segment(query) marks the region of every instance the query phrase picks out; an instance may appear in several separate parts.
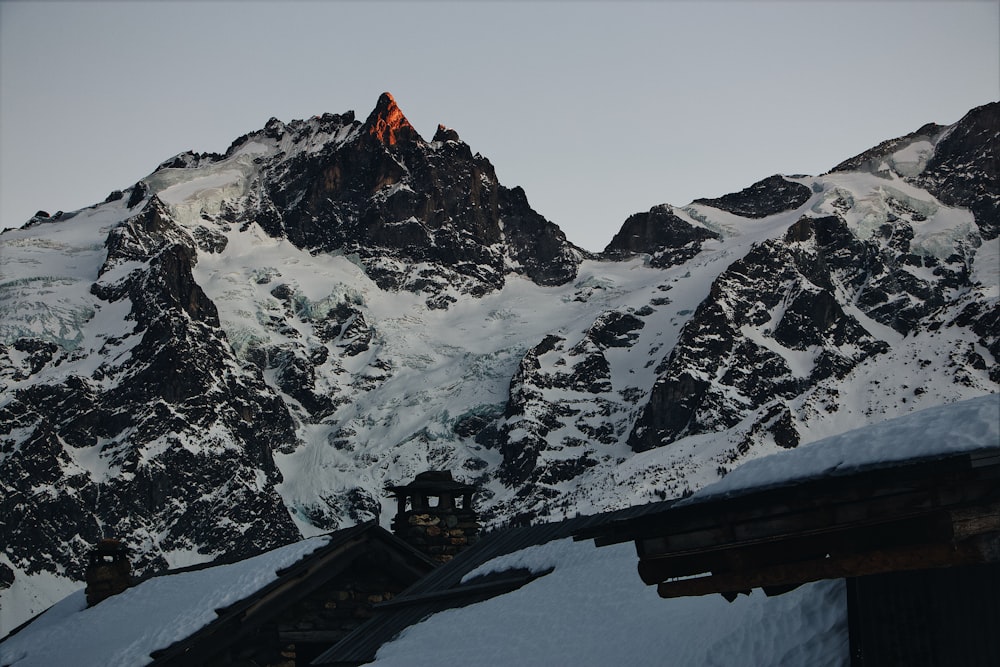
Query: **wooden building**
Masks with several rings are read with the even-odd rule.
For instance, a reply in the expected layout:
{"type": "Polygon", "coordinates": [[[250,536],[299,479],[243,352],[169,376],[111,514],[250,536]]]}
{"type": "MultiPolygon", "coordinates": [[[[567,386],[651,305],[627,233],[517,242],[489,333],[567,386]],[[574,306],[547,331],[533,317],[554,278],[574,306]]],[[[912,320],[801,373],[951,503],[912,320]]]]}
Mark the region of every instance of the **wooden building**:
{"type": "Polygon", "coordinates": [[[577,539],[594,539],[598,546],[633,540],[637,550],[639,576],[664,598],[719,593],[731,599],[758,587],[770,595],[783,593],[804,583],[824,579],[846,578],[853,665],[1000,665],[1000,481],[1000,450],[995,448],[868,466],[762,488],[665,504],[662,510],[581,531],[577,539]]]}
{"type": "MultiPolygon", "coordinates": [[[[530,547],[573,536],[577,532],[612,520],[641,515],[656,506],[646,505],[604,514],[585,516],[544,524],[506,528],[484,534],[478,541],[398,596],[375,606],[371,619],[320,656],[313,664],[340,667],[353,667],[373,661],[379,648],[397,636],[405,629],[438,612],[461,608],[511,592],[550,572],[533,572],[524,568],[505,569],[467,579],[466,575],[489,561],[530,547]]],[[[442,637],[442,641],[462,641],[461,637],[442,637]]]]}
{"type": "MultiPolygon", "coordinates": [[[[316,537],[241,561],[205,564],[171,571],[144,580],[89,607],[73,610],[73,595],[6,636],[0,648],[30,664],[150,664],[160,666],[221,666],[294,667],[308,664],[322,652],[371,619],[373,606],[391,599],[434,570],[438,564],[373,522],[316,537]],[[73,634],[76,654],[49,641],[53,635],[73,634]]],[[[0,649],[0,664],[5,664],[4,651],[0,649]]]]}
{"type": "Polygon", "coordinates": [[[185,639],[153,654],[153,665],[268,665],[286,667],[307,665],[324,650],[347,635],[371,617],[373,605],[390,599],[433,570],[436,564],[373,522],[334,532],[328,545],[278,574],[278,579],[249,597],[216,612],[217,619],[185,639]]]}

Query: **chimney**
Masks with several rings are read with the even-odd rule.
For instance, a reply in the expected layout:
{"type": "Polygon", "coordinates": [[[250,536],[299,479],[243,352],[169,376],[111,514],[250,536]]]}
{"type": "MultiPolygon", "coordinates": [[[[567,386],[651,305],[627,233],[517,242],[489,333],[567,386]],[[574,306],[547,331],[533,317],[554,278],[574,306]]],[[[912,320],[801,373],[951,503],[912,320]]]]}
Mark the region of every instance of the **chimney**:
{"type": "Polygon", "coordinates": [[[92,606],[109,597],[122,592],[132,584],[131,566],[128,556],[128,549],[122,543],[115,539],[102,539],[93,549],[90,553],[86,573],[86,597],[88,606],[92,606]]]}
{"type": "Polygon", "coordinates": [[[473,503],[476,487],[454,480],[450,471],[427,471],[417,475],[413,481],[404,486],[390,486],[386,489],[397,499],[398,511],[392,523],[393,533],[437,562],[444,563],[450,561],[455,555],[478,540],[480,527],[473,503]]]}

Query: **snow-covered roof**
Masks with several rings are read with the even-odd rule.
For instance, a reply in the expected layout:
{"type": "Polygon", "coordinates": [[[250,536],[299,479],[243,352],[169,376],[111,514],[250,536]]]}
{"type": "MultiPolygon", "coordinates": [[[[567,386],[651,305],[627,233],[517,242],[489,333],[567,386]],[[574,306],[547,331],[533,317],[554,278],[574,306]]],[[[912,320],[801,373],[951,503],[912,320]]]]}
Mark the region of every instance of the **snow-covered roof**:
{"type": "Polygon", "coordinates": [[[165,573],[146,580],[89,608],[83,590],[73,593],[0,642],[0,664],[4,667],[49,667],[86,665],[211,664],[215,656],[245,632],[244,622],[257,623],[275,612],[280,612],[342,571],[345,564],[391,552],[390,567],[404,586],[434,569],[434,562],[371,521],[292,544],[242,561],[165,573]]]}
{"type": "Polygon", "coordinates": [[[1000,394],[991,394],[948,405],[937,406],[750,461],[735,469],[718,482],[705,487],[677,505],[684,505],[834,475],[842,475],[867,469],[979,450],[1000,449],[1000,394]]]}
{"type": "MultiPolygon", "coordinates": [[[[378,650],[375,666],[450,664],[593,665],[620,664],[638,665],[681,664],[787,664],[842,665],[849,661],[846,603],[842,579],[809,583],[775,598],[758,591],[727,604],[720,595],[662,599],[636,575],[635,548],[630,544],[615,544],[594,550],[592,543],[561,539],[500,555],[479,566],[479,571],[529,570],[543,575],[515,590],[466,607],[442,611],[410,627],[378,650]]],[[[801,481],[938,457],[999,447],[1000,396],[992,395],[910,415],[753,462],[747,470],[691,499],[689,504],[801,481]]],[[[668,502],[659,507],[671,512],[668,502]]],[[[646,514],[631,519],[642,522],[646,514]]]]}
{"type": "Polygon", "coordinates": [[[152,663],[151,653],[167,648],[216,620],[216,611],[248,597],[279,578],[279,572],[329,544],[330,536],[320,536],[301,541],[236,563],[151,578],[88,609],[83,589],[75,592],[53,606],[20,631],[0,642],[0,665],[22,667],[56,667],[60,665],[96,665],[129,667],[152,663]]]}
{"type": "Polygon", "coordinates": [[[592,544],[567,538],[532,547],[506,558],[507,565],[553,570],[514,591],[466,607],[440,612],[406,629],[398,638],[380,647],[373,665],[380,667],[456,664],[469,665],[581,665],[776,665],[780,664],[843,665],[848,655],[847,614],[842,581],[820,582],[772,599],[758,593],[729,604],[719,596],[662,600],[636,577],[632,545],[595,549],[592,544]]]}

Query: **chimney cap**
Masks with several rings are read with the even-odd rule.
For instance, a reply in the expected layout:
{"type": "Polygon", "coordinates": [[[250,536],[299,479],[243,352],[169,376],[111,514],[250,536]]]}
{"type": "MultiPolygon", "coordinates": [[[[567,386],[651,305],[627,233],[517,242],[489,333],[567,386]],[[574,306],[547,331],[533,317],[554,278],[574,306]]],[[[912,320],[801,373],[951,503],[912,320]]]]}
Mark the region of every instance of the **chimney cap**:
{"type": "Polygon", "coordinates": [[[103,538],[97,542],[94,548],[95,551],[106,552],[127,552],[129,551],[128,547],[119,540],[115,538],[103,538]]]}
{"type": "Polygon", "coordinates": [[[438,492],[456,492],[461,493],[474,492],[478,490],[475,486],[454,480],[451,471],[441,471],[431,470],[417,474],[411,483],[404,485],[387,485],[386,490],[397,496],[406,495],[415,492],[433,493],[438,492]]]}

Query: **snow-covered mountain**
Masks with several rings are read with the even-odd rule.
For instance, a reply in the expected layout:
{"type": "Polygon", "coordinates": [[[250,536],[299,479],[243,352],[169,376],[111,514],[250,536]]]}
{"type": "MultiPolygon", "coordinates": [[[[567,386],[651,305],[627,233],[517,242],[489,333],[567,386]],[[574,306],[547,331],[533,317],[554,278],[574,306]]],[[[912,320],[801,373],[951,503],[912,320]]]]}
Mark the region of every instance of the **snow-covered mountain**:
{"type": "Polygon", "coordinates": [[[492,165],[443,126],[426,142],[386,93],[363,123],[349,113],[268,125],[237,140],[224,155],[182,153],[99,205],[71,213],[40,215],[0,238],[0,634],[80,585],[86,548],[103,535],[116,535],[135,548],[138,572],[251,553],[373,516],[388,526],[393,510],[381,489],[425,469],[447,469],[484,487],[482,509],[491,524],[610,509],[686,493],[714,481],[739,462],[923,408],[997,391],[1000,380],[1000,102],[977,108],[953,126],[928,125],[849,160],[822,176],[772,176],[732,195],[633,214],[601,255],[585,253],[530,207],[523,191],[498,184],[492,165]]]}

